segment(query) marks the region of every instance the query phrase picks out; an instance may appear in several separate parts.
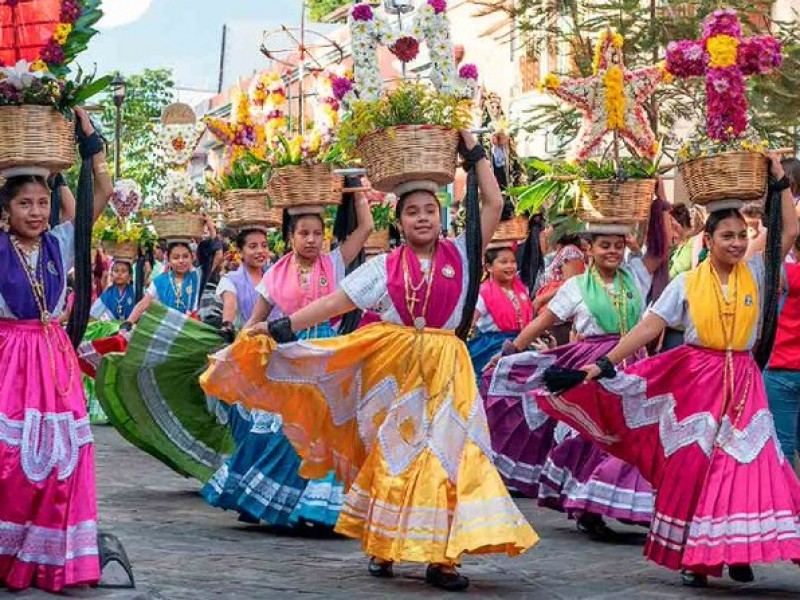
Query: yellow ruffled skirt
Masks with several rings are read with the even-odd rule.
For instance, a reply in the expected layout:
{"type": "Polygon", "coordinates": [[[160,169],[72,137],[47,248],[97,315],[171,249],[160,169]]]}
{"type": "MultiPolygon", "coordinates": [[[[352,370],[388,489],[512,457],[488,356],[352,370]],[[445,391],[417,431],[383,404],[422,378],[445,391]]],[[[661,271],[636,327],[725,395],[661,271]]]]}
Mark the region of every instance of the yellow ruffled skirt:
{"type": "Polygon", "coordinates": [[[450,331],[427,329],[421,333],[409,327],[378,323],[341,337],[277,345],[268,336],[244,337],[211,358],[211,365],[200,379],[205,392],[228,403],[281,413],[285,433],[303,460],[299,474],[308,479],[322,478],[333,469],[348,491],[335,531],[361,540],[365,553],[383,560],[457,564],[462,554],[501,553],[518,555],[537,543],[538,537],[512,501],[490,458],[492,454],[486,419],[466,346],[450,331]]]}

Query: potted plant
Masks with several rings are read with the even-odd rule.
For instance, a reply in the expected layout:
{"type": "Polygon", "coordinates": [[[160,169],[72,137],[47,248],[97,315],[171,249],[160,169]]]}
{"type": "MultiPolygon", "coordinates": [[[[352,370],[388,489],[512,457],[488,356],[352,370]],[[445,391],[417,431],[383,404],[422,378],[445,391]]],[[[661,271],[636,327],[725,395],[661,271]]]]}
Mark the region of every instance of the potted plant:
{"type": "Polygon", "coordinates": [[[124,221],[120,218],[101,216],[95,224],[93,230],[93,241],[102,245],[105,252],[117,260],[132,261],[137,258],[139,248],[148,241],[155,241],[157,236],[145,225],[128,220],[124,221]]]}
{"type": "Polygon", "coordinates": [[[210,209],[209,200],[200,195],[194,184],[185,171],[167,171],[167,180],[159,200],[152,213],[152,223],[159,237],[165,239],[199,239],[203,237],[205,229],[205,218],[202,214],[210,209]]]}

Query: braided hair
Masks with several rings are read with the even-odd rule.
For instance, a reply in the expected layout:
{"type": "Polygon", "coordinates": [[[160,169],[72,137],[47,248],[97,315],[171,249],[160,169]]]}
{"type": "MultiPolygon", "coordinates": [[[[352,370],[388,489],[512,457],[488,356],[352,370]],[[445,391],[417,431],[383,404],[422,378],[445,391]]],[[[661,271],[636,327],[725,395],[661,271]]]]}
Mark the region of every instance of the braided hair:
{"type": "Polygon", "coordinates": [[[765,269],[765,279],[764,296],[762,308],[762,327],[757,345],[754,349],[754,356],[757,363],[762,370],[767,366],[773,347],[777,330],[778,320],[778,308],[780,292],[780,274],[783,260],[781,242],[783,225],[781,192],[776,190],[770,184],[766,205],[766,215],[767,237],[764,255],[765,269]]]}
{"type": "MultiPolygon", "coordinates": [[[[343,195],[342,202],[338,208],[333,228],[333,235],[341,244],[358,226],[357,212],[355,206],[355,193],[349,192],[343,195]]],[[[347,334],[356,330],[362,318],[362,311],[357,309],[342,315],[339,330],[339,334],[347,334]]],[[[365,254],[362,248],[356,257],[346,268],[347,275],[363,264],[365,260],[365,254]]],[[[357,187],[361,182],[360,177],[349,176],[345,178],[345,188],[357,187]]]]}
{"type": "MultiPolygon", "coordinates": [[[[91,236],[94,219],[94,191],[92,157],[82,159],[76,197],[76,210],[74,226],[75,232],[75,260],[74,264],[75,280],[75,287],[73,308],[67,327],[67,332],[74,347],[77,348],[81,342],[88,324],[89,316],[92,300],[91,236]]],[[[80,123],[76,119],[76,128],[80,129],[80,123]]]]}
{"type": "Polygon", "coordinates": [[[479,192],[476,168],[473,164],[468,171],[466,196],[464,202],[466,206],[466,240],[468,268],[468,285],[464,309],[461,317],[461,321],[456,329],[456,335],[463,340],[467,339],[472,325],[474,310],[478,298],[482,275],[482,237],[479,198],[479,192]]]}

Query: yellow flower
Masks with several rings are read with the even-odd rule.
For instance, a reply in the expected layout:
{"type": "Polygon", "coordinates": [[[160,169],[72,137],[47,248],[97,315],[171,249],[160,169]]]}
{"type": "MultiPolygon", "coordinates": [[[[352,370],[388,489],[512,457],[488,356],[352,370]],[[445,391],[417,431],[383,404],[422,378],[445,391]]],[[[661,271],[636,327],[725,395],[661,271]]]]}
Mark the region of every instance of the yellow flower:
{"type": "Polygon", "coordinates": [[[624,43],[624,39],[622,35],[611,30],[607,29],[601,33],[596,44],[593,60],[593,72],[596,74],[599,70],[600,62],[607,50],[609,44],[613,46],[621,52],[624,43]]]}
{"type": "Polygon", "coordinates": [[[605,104],[607,115],[607,126],[613,130],[620,130],[625,128],[625,122],[624,118],[626,105],[626,100],[623,89],[624,75],[619,65],[615,65],[607,70],[603,78],[605,90],[605,104]]]}
{"type": "Polygon", "coordinates": [[[36,60],[30,67],[31,71],[38,72],[46,72],[48,69],[47,64],[41,60],[36,60]]]}
{"type": "Polygon", "coordinates": [[[666,65],[665,61],[661,61],[657,66],[661,72],[662,76],[663,82],[668,83],[672,83],[674,79],[673,75],[666,69],[666,65]]]}
{"type": "Polygon", "coordinates": [[[552,73],[548,73],[541,82],[539,86],[542,89],[546,89],[553,90],[559,88],[561,84],[560,78],[556,75],[552,73]]]}
{"type": "Polygon", "coordinates": [[[718,35],[712,37],[707,40],[707,49],[710,59],[710,66],[713,68],[727,68],[735,65],[737,61],[738,47],[740,42],[736,38],[726,35],[718,35]]]}
{"type": "Polygon", "coordinates": [[[57,25],[57,26],[53,35],[54,40],[60,45],[64,45],[69,35],[72,30],[72,25],[69,23],[61,23],[57,25]]]}

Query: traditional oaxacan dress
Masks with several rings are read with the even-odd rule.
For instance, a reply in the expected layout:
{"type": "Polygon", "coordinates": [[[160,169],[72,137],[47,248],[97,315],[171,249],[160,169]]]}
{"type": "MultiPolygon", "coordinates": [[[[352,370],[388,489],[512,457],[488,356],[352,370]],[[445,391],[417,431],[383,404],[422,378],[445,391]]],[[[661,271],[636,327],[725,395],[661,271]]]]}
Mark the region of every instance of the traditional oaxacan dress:
{"type": "MultiPolygon", "coordinates": [[[[204,497],[211,505],[240,512],[243,520],[263,522],[280,527],[294,526],[301,522],[331,528],[336,524],[342,504],[343,489],[331,473],[322,478],[308,481],[299,476],[300,458],[284,434],[280,415],[262,410],[250,410],[251,404],[234,402],[229,411],[230,425],[237,442],[237,448],[231,459],[216,472],[202,492],[204,497]]],[[[313,301],[332,292],[344,275],[345,267],[339,249],[329,254],[321,255],[304,282],[292,253],[287,254],[266,273],[261,283],[255,289],[243,268],[223,278],[218,290],[235,292],[241,313],[239,321],[247,322],[260,293],[273,308],[270,320],[292,313],[313,301]]],[[[300,334],[303,339],[333,338],[335,331],[326,323],[300,334]]]]}
{"type": "Polygon", "coordinates": [[[495,371],[485,375],[487,411],[498,467],[508,484],[524,494],[539,498],[540,504],[578,516],[588,512],[645,524],[650,524],[654,498],[652,489],[635,468],[606,453],[588,439],[549,418],[537,405],[537,396],[542,393],[542,375],[545,368],[554,364],[561,367],[579,367],[589,364],[612,349],[619,340],[621,316],[627,331],[640,320],[652,278],[641,260],[633,259],[628,267],[620,268],[613,290],[607,290],[593,269],[564,283],[547,307],[561,320],[572,320],[581,340],[543,353],[526,352],[501,359],[495,371]]]}
{"type": "Polygon", "coordinates": [[[672,326],[684,326],[687,345],[645,360],[617,374],[615,378],[584,384],[560,396],[538,396],[543,409],[593,438],[607,450],[636,466],[657,490],[654,517],[645,548],[646,557],[666,567],[719,576],[723,566],[800,559],[800,487],[789,460],[781,453],[759,370],[750,353],[759,329],[760,300],[764,282],[764,263],[760,256],[736,266],[723,287],[709,260],[689,273],[679,275],[650,310],[672,326]]]}
{"type": "Polygon", "coordinates": [[[153,456],[180,474],[206,482],[225,461],[235,447],[227,427],[217,421],[212,403],[207,407],[206,397],[196,380],[207,364],[207,355],[225,344],[216,330],[190,317],[195,310],[198,295],[196,270],[186,275],[179,291],[169,272],[156,278],[147,291],[155,300],[139,321],[133,332],[125,354],[115,353],[104,355],[97,372],[96,391],[102,407],[110,422],[126,440],[153,456]]]}
{"type": "Polygon", "coordinates": [[[100,295],[100,296],[93,304],[90,310],[90,316],[99,321],[126,321],[137,304],[133,285],[127,285],[122,293],[116,285],[112,285],[100,295]]]}
{"type": "Polygon", "coordinates": [[[76,356],[66,334],[55,319],[64,305],[67,273],[73,266],[74,229],[72,223],[63,223],[41,237],[41,248],[24,259],[17,253],[7,233],[0,231],[0,367],[5,374],[0,383],[0,582],[15,590],[32,586],[58,593],[63,587],[95,583],[100,577],[97,542],[95,489],[92,436],[76,356]],[[34,292],[31,278],[42,284],[45,307],[34,292]]]}
{"type": "Polygon", "coordinates": [[[511,289],[504,289],[490,278],[482,284],[475,311],[479,315],[475,325],[475,336],[467,344],[478,382],[485,366],[494,356],[500,352],[505,341],[516,337],[524,326],[530,321],[533,315],[533,308],[526,287],[519,278],[515,277],[511,289]]]}
{"type": "Polygon", "coordinates": [[[466,347],[454,334],[465,304],[467,276],[464,237],[455,242],[441,241],[429,266],[431,282],[423,281],[423,265],[406,247],[370,261],[343,280],[340,287],[361,310],[376,309],[383,321],[338,338],[298,342],[277,346],[268,336],[244,337],[215,356],[201,382],[207,392],[228,402],[280,412],[285,432],[303,460],[300,472],[305,477],[319,477],[333,468],[349,490],[335,531],[361,540],[365,553],[386,560],[443,563],[457,562],[463,553],[521,553],[539,540],[509,496],[491,462],[491,450],[484,413],[466,347]],[[406,269],[414,290],[407,290],[403,280],[406,269]]]}

